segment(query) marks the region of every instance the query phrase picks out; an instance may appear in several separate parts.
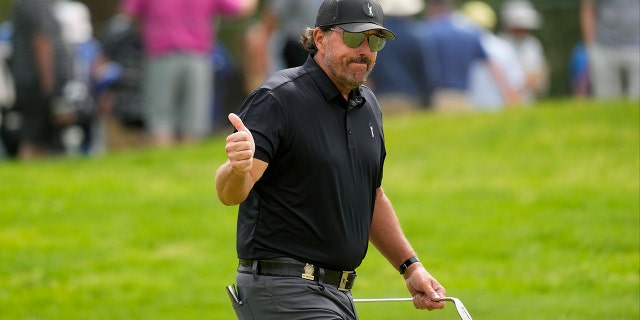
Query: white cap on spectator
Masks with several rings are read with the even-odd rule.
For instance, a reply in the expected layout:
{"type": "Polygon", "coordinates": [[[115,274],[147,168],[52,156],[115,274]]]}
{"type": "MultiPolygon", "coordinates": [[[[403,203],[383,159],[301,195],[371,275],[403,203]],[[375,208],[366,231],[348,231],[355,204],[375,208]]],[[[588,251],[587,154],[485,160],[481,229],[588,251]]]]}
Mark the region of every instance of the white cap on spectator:
{"type": "Polygon", "coordinates": [[[423,10],[425,5],[423,0],[378,0],[383,9],[386,16],[410,16],[415,15],[419,13],[423,10]]]}
{"type": "Polygon", "coordinates": [[[530,2],[526,0],[512,0],[504,3],[501,11],[502,21],[505,27],[510,28],[515,28],[531,30],[538,29],[541,24],[541,18],[530,2]]]}
{"type": "Polygon", "coordinates": [[[56,3],[55,10],[55,16],[61,24],[63,36],[66,42],[77,44],[84,42],[90,39],[93,33],[90,16],[90,11],[86,5],[78,1],[61,1],[56,3]]]}

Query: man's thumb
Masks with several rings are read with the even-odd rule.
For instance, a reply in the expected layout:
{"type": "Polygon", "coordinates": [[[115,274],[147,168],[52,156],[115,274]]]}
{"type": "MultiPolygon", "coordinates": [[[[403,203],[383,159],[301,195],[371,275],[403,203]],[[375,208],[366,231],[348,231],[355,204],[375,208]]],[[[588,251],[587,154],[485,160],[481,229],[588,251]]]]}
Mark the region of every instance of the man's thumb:
{"type": "Polygon", "coordinates": [[[236,130],[241,131],[249,131],[245,126],[240,117],[233,113],[228,114],[228,118],[231,123],[235,128],[236,130]]]}

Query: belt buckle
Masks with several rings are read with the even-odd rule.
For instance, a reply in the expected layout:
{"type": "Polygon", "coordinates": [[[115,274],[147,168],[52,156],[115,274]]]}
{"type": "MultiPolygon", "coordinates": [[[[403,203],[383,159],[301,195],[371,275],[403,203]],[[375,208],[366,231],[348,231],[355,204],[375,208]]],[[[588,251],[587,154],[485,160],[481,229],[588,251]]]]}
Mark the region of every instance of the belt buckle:
{"type": "Polygon", "coordinates": [[[315,278],[313,274],[314,274],[315,269],[314,265],[307,263],[306,263],[304,267],[304,272],[301,276],[301,278],[313,281],[315,278]]]}
{"type": "Polygon", "coordinates": [[[346,288],[349,276],[354,272],[352,271],[342,271],[342,276],[341,274],[340,282],[338,288],[338,290],[342,291],[346,291],[350,290],[346,288]]]}

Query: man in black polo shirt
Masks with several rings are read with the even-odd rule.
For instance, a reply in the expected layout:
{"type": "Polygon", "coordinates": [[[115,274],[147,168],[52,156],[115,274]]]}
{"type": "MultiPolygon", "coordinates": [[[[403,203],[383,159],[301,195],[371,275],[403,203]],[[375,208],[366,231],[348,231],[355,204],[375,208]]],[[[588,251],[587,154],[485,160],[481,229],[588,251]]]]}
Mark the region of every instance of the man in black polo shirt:
{"type": "Polygon", "coordinates": [[[240,261],[237,274],[238,296],[242,302],[234,305],[239,319],[358,319],[350,292],[355,280],[355,271],[366,255],[369,240],[403,275],[416,308],[433,310],[444,307],[445,290],[423,267],[403,233],[391,204],[381,188],[385,149],[380,107],[370,89],[362,85],[375,64],[377,52],[382,49],[387,39],[394,39],[395,35],[383,26],[383,12],[376,0],[324,0],[318,12],[315,28],[308,28],[302,36],[302,44],[311,54],[303,66],[277,72],[247,98],[238,115],[230,114],[229,119],[237,130],[227,138],[226,151],[228,159],[216,172],[216,187],[219,199],[226,205],[240,204],[237,231],[237,250],[240,261]]]}

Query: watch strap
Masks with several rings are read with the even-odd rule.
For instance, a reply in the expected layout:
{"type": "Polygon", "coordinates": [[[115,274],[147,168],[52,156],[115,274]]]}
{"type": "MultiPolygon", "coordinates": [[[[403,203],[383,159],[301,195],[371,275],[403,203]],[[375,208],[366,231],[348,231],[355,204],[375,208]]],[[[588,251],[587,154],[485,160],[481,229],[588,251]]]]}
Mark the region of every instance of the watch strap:
{"type": "Polygon", "coordinates": [[[408,267],[412,264],[420,261],[417,256],[412,256],[414,257],[411,257],[402,263],[399,267],[399,271],[402,276],[406,271],[408,267]]]}

